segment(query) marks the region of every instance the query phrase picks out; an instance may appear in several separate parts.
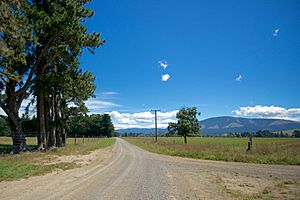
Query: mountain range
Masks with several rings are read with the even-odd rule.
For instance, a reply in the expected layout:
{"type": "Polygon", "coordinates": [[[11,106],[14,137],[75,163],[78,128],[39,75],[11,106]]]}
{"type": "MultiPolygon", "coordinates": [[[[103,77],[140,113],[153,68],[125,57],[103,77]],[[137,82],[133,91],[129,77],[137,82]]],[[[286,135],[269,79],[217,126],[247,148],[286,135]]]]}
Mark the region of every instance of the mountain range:
{"type": "Polygon", "coordinates": [[[200,121],[201,127],[201,132],[204,133],[211,134],[216,133],[214,134],[227,133],[232,133],[251,132],[255,132],[261,130],[268,130],[273,132],[294,129],[300,129],[300,122],[293,121],[289,120],[277,119],[254,119],[234,117],[213,117],[215,118],[211,118],[200,121]]]}
{"type": "MultiPolygon", "coordinates": [[[[245,118],[225,116],[223,117],[216,117],[210,118],[200,121],[201,127],[201,134],[215,134],[232,133],[251,132],[255,132],[261,130],[268,130],[273,132],[294,129],[300,129],[300,122],[288,120],[278,119],[263,119],[245,118]]],[[[134,128],[130,129],[121,129],[116,131],[121,134],[128,133],[151,134],[155,133],[155,129],[139,128],[134,128]]],[[[158,129],[158,134],[163,134],[167,132],[167,129],[158,129]]]]}

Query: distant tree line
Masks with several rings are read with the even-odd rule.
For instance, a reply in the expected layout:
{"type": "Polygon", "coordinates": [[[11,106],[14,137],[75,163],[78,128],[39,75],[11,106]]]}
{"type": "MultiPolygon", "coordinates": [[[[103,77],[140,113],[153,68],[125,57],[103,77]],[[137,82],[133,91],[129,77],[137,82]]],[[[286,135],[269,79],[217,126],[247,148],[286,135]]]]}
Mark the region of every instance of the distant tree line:
{"type": "Polygon", "coordinates": [[[10,136],[10,128],[7,120],[0,118],[0,136],[10,136]]]}
{"type": "MultiPolygon", "coordinates": [[[[71,137],[84,137],[82,136],[89,137],[110,137],[115,136],[114,127],[110,115],[106,114],[101,115],[99,114],[95,114],[93,115],[82,115],[71,117],[68,120],[66,124],[66,133],[71,137]]],[[[36,117],[30,118],[21,118],[21,121],[24,133],[28,137],[34,137],[39,136],[38,121],[36,117]]],[[[6,120],[0,118],[0,136],[10,136],[11,132],[10,127],[6,120]]]]}
{"type": "Polygon", "coordinates": [[[266,130],[260,130],[256,132],[252,132],[234,133],[219,134],[215,135],[208,135],[206,136],[224,137],[251,137],[249,136],[256,137],[282,137],[280,138],[289,137],[294,137],[299,138],[300,136],[300,130],[295,130],[289,134],[282,131],[278,132],[273,132],[266,130]]]}
{"type": "MultiPolygon", "coordinates": [[[[250,137],[248,136],[257,137],[279,137],[284,138],[291,137],[300,138],[300,130],[294,130],[289,134],[287,133],[282,131],[278,132],[271,132],[267,130],[259,130],[261,131],[253,132],[234,133],[218,134],[204,134],[201,136],[206,137],[250,137]]],[[[154,135],[154,133],[150,134],[140,133],[136,133],[126,132],[122,134],[118,133],[115,134],[122,135],[125,137],[137,137],[141,136],[146,137],[153,137],[154,135]]],[[[170,135],[168,132],[164,134],[160,134],[160,137],[171,137],[169,136],[176,137],[181,137],[181,135],[170,135]]],[[[200,135],[196,135],[194,136],[198,136],[200,135]]]]}
{"type": "MultiPolygon", "coordinates": [[[[38,135],[37,119],[35,116],[31,118],[28,118],[22,117],[20,120],[21,123],[23,128],[23,132],[26,136],[31,137],[39,136],[38,135]]],[[[8,120],[2,119],[0,117],[0,136],[11,136],[11,129],[9,123],[6,121],[8,120]]]]}
{"type": "MultiPolygon", "coordinates": [[[[155,133],[149,133],[133,132],[127,132],[121,133],[117,132],[114,134],[121,135],[124,137],[151,137],[155,136],[155,133]]],[[[161,137],[163,137],[166,135],[162,134],[157,134],[161,137]]]]}
{"type": "Polygon", "coordinates": [[[106,114],[101,115],[99,114],[95,114],[91,115],[83,115],[72,117],[71,116],[68,125],[68,135],[73,137],[78,136],[83,136],[87,137],[88,136],[93,137],[91,136],[104,137],[111,137],[115,136],[115,132],[113,124],[110,115],[106,114]]]}

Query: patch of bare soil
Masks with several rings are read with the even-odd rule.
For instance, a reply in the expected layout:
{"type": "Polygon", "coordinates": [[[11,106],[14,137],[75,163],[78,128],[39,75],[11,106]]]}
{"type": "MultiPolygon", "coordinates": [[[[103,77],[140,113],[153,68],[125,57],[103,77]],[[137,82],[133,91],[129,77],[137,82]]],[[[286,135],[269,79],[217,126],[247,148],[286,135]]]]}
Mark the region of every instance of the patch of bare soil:
{"type": "Polygon", "coordinates": [[[60,170],[41,176],[30,177],[30,178],[17,181],[4,181],[0,182],[0,199],[31,199],[33,193],[42,195],[44,193],[53,190],[61,185],[67,183],[71,183],[78,178],[81,177],[87,176],[98,168],[102,166],[102,162],[108,159],[116,152],[115,145],[111,146],[103,149],[96,150],[87,155],[69,156],[58,156],[48,162],[48,164],[59,163],[64,162],[68,162],[81,165],[82,167],[72,169],[64,171],[60,170]]]}
{"type": "Polygon", "coordinates": [[[214,179],[215,179],[217,184],[226,192],[232,196],[238,199],[300,199],[299,182],[292,180],[283,180],[278,178],[268,177],[270,178],[256,176],[242,175],[238,174],[222,173],[218,173],[213,175],[214,179]]]}
{"type": "Polygon", "coordinates": [[[50,160],[43,164],[47,165],[63,163],[73,163],[80,166],[88,165],[92,162],[98,159],[105,159],[107,154],[102,153],[104,152],[103,149],[99,149],[97,150],[91,152],[91,153],[84,155],[74,155],[52,156],[51,160],[50,160]]]}
{"type": "MultiPolygon", "coordinates": [[[[278,165],[269,165],[242,163],[236,163],[219,161],[199,160],[187,158],[173,157],[161,155],[157,156],[148,152],[161,162],[167,162],[169,173],[167,176],[171,179],[175,186],[177,191],[185,191],[186,196],[181,196],[181,199],[236,199],[240,200],[261,199],[296,199],[300,200],[300,170],[299,166],[278,165]]],[[[180,196],[180,192],[179,192],[174,196],[180,196]]]]}

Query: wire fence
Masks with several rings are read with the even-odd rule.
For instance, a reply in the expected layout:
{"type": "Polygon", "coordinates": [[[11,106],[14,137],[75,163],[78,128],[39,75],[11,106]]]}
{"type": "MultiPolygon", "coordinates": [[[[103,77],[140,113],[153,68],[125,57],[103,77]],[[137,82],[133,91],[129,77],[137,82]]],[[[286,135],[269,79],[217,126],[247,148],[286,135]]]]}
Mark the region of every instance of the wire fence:
{"type": "MultiPolygon", "coordinates": [[[[38,142],[40,135],[40,133],[36,132],[23,132],[21,133],[11,133],[3,134],[0,138],[0,154],[8,154],[13,152],[14,146],[19,146],[22,148],[22,144],[26,144],[26,151],[37,151],[38,149],[38,142]]],[[[89,135],[88,136],[82,135],[73,134],[68,136],[66,139],[66,144],[76,144],[74,145],[81,144],[87,144],[99,138],[104,138],[103,136],[89,135]]],[[[46,144],[48,144],[47,140],[51,139],[46,137],[45,140],[46,144]]]]}

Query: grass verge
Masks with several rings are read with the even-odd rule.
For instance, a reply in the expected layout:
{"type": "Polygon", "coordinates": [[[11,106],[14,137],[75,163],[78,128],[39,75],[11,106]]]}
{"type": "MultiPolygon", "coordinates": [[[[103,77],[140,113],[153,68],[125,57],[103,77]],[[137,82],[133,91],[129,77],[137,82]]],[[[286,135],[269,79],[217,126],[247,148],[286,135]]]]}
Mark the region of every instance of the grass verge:
{"type": "Polygon", "coordinates": [[[300,139],[292,138],[253,138],[253,145],[251,151],[246,151],[248,138],[189,138],[188,143],[183,145],[182,138],[159,138],[157,144],[153,138],[139,138],[137,137],[133,138],[127,137],[122,139],[124,139],[133,144],[148,151],[156,153],[174,156],[186,157],[210,160],[217,160],[239,162],[267,164],[277,164],[300,165],[300,139]]]}
{"type": "MultiPolygon", "coordinates": [[[[115,139],[111,138],[107,139],[91,139],[88,141],[83,142],[79,140],[77,144],[74,144],[72,139],[67,140],[69,144],[65,147],[61,148],[57,148],[46,152],[40,152],[24,153],[16,155],[0,155],[0,181],[9,180],[16,180],[22,178],[27,178],[33,176],[42,175],[57,170],[65,170],[77,167],[80,167],[74,163],[66,163],[48,164],[44,164],[50,161],[54,156],[73,155],[82,155],[87,154],[94,150],[107,147],[115,143],[115,139]]],[[[8,146],[9,144],[6,137],[5,139],[0,137],[0,143],[3,144],[5,140],[8,146]]]]}

